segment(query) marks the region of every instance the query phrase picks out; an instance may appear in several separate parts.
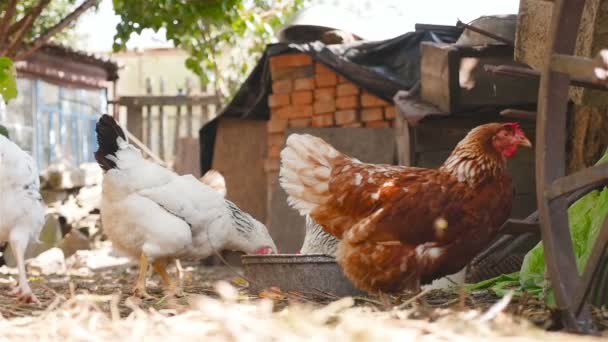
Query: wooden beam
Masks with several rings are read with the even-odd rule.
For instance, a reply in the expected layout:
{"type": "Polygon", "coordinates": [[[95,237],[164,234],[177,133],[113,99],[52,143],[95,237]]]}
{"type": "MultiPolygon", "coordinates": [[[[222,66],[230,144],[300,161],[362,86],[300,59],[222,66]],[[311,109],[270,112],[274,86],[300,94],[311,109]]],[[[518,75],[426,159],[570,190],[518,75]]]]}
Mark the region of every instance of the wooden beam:
{"type": "Polygon", "coordinates": [[[569,194],[583,187],[602,184],[608,180],[608,163],[603,163],[605,164],[596,165],[577,172],[571,175],[559,178],[552,182],[550,186],[545,191],[545,196],[550,200],[569,194]]]}
{"type": "Polygon", "coordinates": [[[554,71],[567,74],[574,78],[587,79],[591,80],[593,77],[593,70],[595,66],[593,60],[589,58],[569,55],[556,54],[551,57],[550,68],[554,71]]]}
{"type": "Polygon", "coordinates": [[[532,121],[536,121],[536,112],[522,110],[510,109],[505,109],[500,112],[500,115],[504,117],[519,120],[532,121]]]}
{"type": "MultiPolygon", "coordinates": [[[[535,79],[540,79],[540,72],[533,69],[518,67],[509,66],[503,65],[495,66],[497,65],[484,65],[484,70],[491,73],[501,75],[511,76],[516,77],[523,77],[535,79]]],[[[599,90],[608,91],[608,86],[588,79],[580,79],[582,78],[570,77],[570,85],[599,90]]]]}
{"type": "Polygon", "coordinates": [[[456,27],[460,28],[464,28],[482,35],[488,37],[505,44],[513,48],[515,46],[514,42],[506,38],[497,35],[490,32],[462,22],[458,19],[456,26],[456,27]]]}
{"type": "Polygon", "coordinates": [[[218,98],[214,95],[202,95],[188,96],[178,95],[176,96],[123,96],[114,101],[116,103],[123,106],[127,106],[135,104],[145,106],[151,105],[164,106],[192,106],[201,105],[218,104],[218,98]]]}

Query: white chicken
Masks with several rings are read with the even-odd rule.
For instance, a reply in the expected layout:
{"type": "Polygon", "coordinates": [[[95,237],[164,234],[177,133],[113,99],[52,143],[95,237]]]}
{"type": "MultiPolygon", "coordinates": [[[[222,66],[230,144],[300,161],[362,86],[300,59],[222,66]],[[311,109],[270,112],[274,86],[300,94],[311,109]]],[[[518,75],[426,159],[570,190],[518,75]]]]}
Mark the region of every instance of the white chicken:
{"type": "Polygon", "coordinates": [[[306,215],[306,222],[305,226],[306,230],[304,241],[300,251],[301,254],[323,254],[335,257],[337,247],[339,240],[324,231],[322,227],[313,220],[310,215],[306,215]]]}
{"type": "Polygon", "coordinates": [[[6,137],[0,133],[0,241],[8,241],[17,263],[19,278],[17,287],[11,293],[17,296],[19,301],[40,303],[32,291],[27,280],[24,257],[29,241],[38,239],[45,220],[44,206],[40,192],[40,186],[39,177],[36,166],[31,156],[6,137]]]}
{"type": "Polygon", "coordinates": [[[166,272],[166,265],[174,259],[201,259],[225,249],[244,252],[248,254],[265,254],[276,253],[277,249],[265,226],[224,198],[222,194],[191,175],[181,176],[153,162],[144,159],[138,149],[129,144],[122,129],[109,115],[103,115],[98,122],[96,129],[99,147],[94,157],[105,172],[102,187],[101,217],[104,230],[115,248],[140,261],[140,272],[134,291],[137,296],[148,297],[145,286],[146,275],[149,261],[160,276],[169,294],[176,294],[179,289],[166,272]]]}

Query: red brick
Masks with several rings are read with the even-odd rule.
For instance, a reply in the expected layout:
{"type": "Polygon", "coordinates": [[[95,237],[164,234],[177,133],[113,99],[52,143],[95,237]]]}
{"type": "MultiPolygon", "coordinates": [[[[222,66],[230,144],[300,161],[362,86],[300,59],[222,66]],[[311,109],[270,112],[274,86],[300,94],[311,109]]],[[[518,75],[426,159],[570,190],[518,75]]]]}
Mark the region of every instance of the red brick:
{"type": "Polygon", "coordinates": [[[396,109],[394,106],[384,107],[384,115],[385,119],[391,120],[395,118],[396,116],[396,109]]]}
{"type": "Polygon", "coordinates": [[[266,172],[274,172],[279,171],[280,165],[280,159],[276,158],[269,158],[265,160],[264,164],[264,168],[266,172]]]}
{"type": "Polygon", "coordinates": [[[337,87],[337,96],[339,97],[351,95],[355,95],[359,94],[359,89],[355,84],[351,83],[344,83],[342,84],[338,84],[337,87]]]}
{"type": "Polygon", "coordinates": [[[269,133],[267,139],[268,137],[268,143],[269,149],[271,146],[282,147],[285,141],[285,134],[281,133],[269,133]]]}
{"type": "Polygon", "coordinates": [[[341,127],[346,128],[357,128],[362,127],[362,123],[358,122],[352,122],[354,123],[350,123],[341,125],[341,127]]]}
{"type": "Polygon", "coordinates": [[[356,110],[352,109],[347,109],[349,110],[344,110],[336,111],[334,115],[335,117],[335,123],[338,125],[342,125],[354,122],[358,121],[357,120],[357,114],[356,110]]]}
{"type": "Polygon", "coordinates": [[[292,105],[273,109],[272,111],[272,115],[276,115],[277,118],[282,119],[300,118],[309,117],[313,115],[313,109],[312,105],[292,105]]]}
{"type": "Polygon", "coordinates": [[[267,129],[268,133],[279,133],[284,132],[287,128],[287,120],[283,119],[273,118],[267,122],[267,129]]]}
{"type": "Polygon", "coordinates": [[[313,78],[301,78],[299,79],[295,79],[294,81],[294,85],[293,89],[297,91],[298,90],[313,90],[315,85],[314,80],[313,78]]]}
{"type": "Polygon", "coordinates": [[[278,68],[271,71],[271,78],[273,81],[284,80],[293,80],[305,78],[310,78],[314,77],[314,69],[312,65],[305,66],[301,66],[278,68]]]}
{"type": "Polygon", "coordinates": [[[361,121],[365,122],[369,122],[374,121],[383,120],[383,109],[381,108],[367,108],[362,110],[361,111],[361,121]]]}
{"type": "Polygon", "coordinates": [[[268,157],[271,158],[276,158],[276,159],[280,158],[281,147],[279,146],[269,146],[268,149],[268,157]]]}
{"type": "Polygon", "coordinates": [[[321,88],[315,89],[314,94],[314,99],[317,101],[321,101],[334,100],[336,96],[336,88],[334,87],[330,87],[328,88],[321,88]]]}
{"type": "Polygon", "coordinates": [[[334,71],[323,64],[321,63],[315,63],[315,73],[318,74],[333,74],[335,75],[334,71]]]}
{"type": "Polygon", "coordinates": [[[338,75],[338,83],[344,83],[351,82],[348,79],[340,75],[338,75]]]}
{"type": "Polygon", "coordinates": [[[302,91],[296,91],[291,93],[291,100],[294,105],[309,104],[313,103],[313,94],[311,90],[304,90],[302,91]]]}
{"type": "Polygon", "coordinates": [[[279,68],[301,66],[308,65],[312,65],[312,58],[308,54],[300,53],[294,54],[285,54],[277,56],[270,57],[270,67],[272,71],[279,68]]]}
{"type": "Polygon", "coordinates": [[[335,86],[337,83],[337,75],[333,73],[325,73],[321,74],[316,74],[315,77],[315,81],[316,87],[320,87],[335,86]]]}
{"type": "Polygon", "coordinates": [[[365,127],[374,128],[389,128],[390,126],[389,122],[387,121],[381,120],[379,121],[375,121],[365,122],[365,127]]]}
{"type": "Polygon", "coordinates": [[[293,89],[293,81],[291,80],[280,80],[276,81],[273,81],[272,88],[272,92],[275,94],[281,94],[290,93],[293,89]]]}
{"type": "Polygon", "coordinates": [[[336,102],[332,99],[332,100],[321,101],[317,101],[313,104],[314,108],[313,111],[314,115],[334,112],[336,109],[336,102]]]}
{"type": "Polygon", "coordinates": [[[334,115],[335,114],[331,113],[330,114],[314,115],[312,119],[312,127],[330,127],[334,125],[334,115]]]}
{"type": "Polygon", "coordinates": [[[363,93],[361,97],[361,101],[362,107],[377,107],[390,105],[387,102],[375,96],[368,93],[363,93]]]}
{"type": "Polygon", "coordinates": [[[288,124],[290,128],[303,128],[310,127],[311,125],[311,119],[309,118],[300,118],[298,119],[290,119],[288,124]]]}
{"type": "Polygon", "coordinates": [[[270,94],[268,97],[268,106],[272,108],[277,107],[288,105],[290,104],[290,98],[289,94],[270,94]]]}
{"type": "Polygon", "coordinates": [[[339,109],[355,109],[359,107],[359,100],[358,96],[354,95],[350,95],[352,96],[348,96],[338,97],[336,101],[336,107],[339,109]]]}

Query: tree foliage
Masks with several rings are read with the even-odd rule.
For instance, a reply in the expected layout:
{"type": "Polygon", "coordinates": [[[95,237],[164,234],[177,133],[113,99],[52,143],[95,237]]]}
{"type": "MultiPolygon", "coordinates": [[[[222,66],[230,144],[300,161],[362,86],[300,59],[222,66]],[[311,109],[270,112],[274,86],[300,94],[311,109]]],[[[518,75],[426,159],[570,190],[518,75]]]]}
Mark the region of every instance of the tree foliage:
{"type": "Polygon", "coordinates": [[[4,100],[8,101],[17,96],[17,91],[13,61],[26,59],[48,42],[53,41],[61,43],[69,43],[72,36],[76,19],[88,10],[98,4],[100,0],[6,0],[0,2],[0,57],[0,94],[4,100]]]}
{"type": "Polygon", "coordinates": [[[284,24],[291,14],[302,6],[305,0],[215,0],[199,1],[177,0],[114,0],[115,11],[122,19],[118,25],[114,45],[115,50],[124,49],[132,33],[139,33],[148,28],[156,31],[166,29],[166,37],[177,47],[189,52],[189,57],[186,61],[186,66],[201,78],[202,84],[212,83],[221,97],[229,96],[246,76],[262,53],[266,44],[273,41],[277,29],[284,24]]]}
{"type": "Polygon", "coordinates": [[[7,0],[0,3],[1,16],[0,21],[0,55],[16,60],[26,59],[42,46],[53,39],[66,39],[77,18],[100,2],[100,0],[7,0]]]}

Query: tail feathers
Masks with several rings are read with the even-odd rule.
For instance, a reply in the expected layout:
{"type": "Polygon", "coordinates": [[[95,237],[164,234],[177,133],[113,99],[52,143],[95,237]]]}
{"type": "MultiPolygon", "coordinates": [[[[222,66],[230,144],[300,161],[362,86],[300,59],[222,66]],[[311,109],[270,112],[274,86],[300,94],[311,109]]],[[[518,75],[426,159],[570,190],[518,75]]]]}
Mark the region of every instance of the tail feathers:
{"type": "Polygon", "coordinates": [[[227,189],[225,179],[221,173],[215,170],[210,170],[204,174],[200,179],[201,182],[207,185],[215,190],[219,193],[224,197],[225,197],[227,193],[227,189]]]}
{"type": "Polygon", "coordinates": [[[101,168],[105,171],[116,167],[115,162],[106,156],[113,155],[119,150],[118,138],[120,138],[126,142],[127,140],[123,130],[110,115],[103,114],[96,124],[96,130],[98,145],[98,149],[95,153],[95,158],[101,168]]]}
{"type": "Polygon", "coordinates": [[[343,155],[330,145],[321,139],[307,134],[292,134],[287,139],[286,146],[281,152],[280,184],[288,195],[288,203],[303,215],[307,215],[318,206],[326,203],[329,197],[329,183],[334,161],[343,155]]]}

